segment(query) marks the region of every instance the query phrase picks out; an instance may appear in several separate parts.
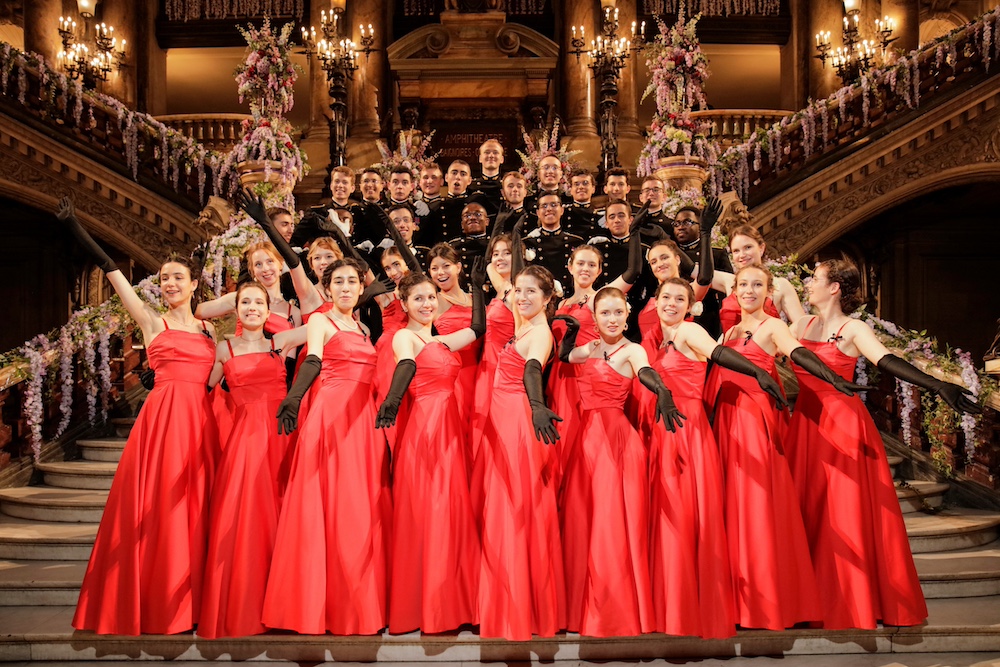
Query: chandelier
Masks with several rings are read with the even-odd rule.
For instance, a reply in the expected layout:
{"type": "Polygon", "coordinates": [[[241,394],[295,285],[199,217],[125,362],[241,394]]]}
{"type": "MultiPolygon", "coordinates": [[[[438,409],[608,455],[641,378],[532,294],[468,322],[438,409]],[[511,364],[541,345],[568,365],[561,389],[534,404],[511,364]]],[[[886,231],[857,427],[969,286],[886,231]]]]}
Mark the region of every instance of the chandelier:
{"type": "Polygon", "coordinates": [[[843,18],[842,45],[833,51],[830,39],[831,31],[821,31],[815,35],[817,53],[815,57],[821,60],[825,68],[828,59],[844,85],[848,84],[860,78],[861,74],[873,67],[887,64],[887,46],[896,39],[892,37],[895,27],[895,21],[888,16],[873,21],[874,29],[870,39],[861,39],[861,11],[859,5],[860,0],[843,0],[844,8],[847,15],[843,18]]]}
{"type": "Polygon", "coordinates": [[[126,41],[117,39],[114,34],[115,28],[104,23],[95,24],[92,31],[88,29],[92,14],[83,14],[84,21],[78,26],[77,22],[67,17],[60,17],[58,30],[62,43],[62,48],[58,55],[58,63],[71,79],[82,79],[85,86],[95,88],[98,82],[105,82],[113,70],[120,69],[124,61],[126,41]]]}

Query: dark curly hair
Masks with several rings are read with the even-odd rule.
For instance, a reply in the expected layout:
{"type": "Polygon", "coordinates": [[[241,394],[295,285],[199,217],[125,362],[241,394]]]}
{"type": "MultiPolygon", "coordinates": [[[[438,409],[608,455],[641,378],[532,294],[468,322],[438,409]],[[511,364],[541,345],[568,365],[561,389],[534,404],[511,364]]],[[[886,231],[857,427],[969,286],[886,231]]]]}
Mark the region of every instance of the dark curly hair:
{"type": "Polygon", "coordinates": [[[860,273],[856,265],[848,260],[840,259],[831,259],[819,263],[819,266],[826,268],[828,282],[839,284],[841,290],[840,303],[842,311],[846,314],[854,313],[864,302],[861,292],[861,280],[860,273]]]}

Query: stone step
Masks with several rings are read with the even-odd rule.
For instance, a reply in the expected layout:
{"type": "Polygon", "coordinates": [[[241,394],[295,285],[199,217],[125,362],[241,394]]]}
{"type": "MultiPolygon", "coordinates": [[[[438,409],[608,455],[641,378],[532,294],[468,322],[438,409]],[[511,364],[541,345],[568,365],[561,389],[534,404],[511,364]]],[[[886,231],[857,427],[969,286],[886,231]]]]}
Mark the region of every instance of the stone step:
{"type": "Polygon", "coordinates": [[[898,471],[898,467],[904,460],[903,456],[893,455],[887,455],[888,464],[894,478],[896,476],[898,471]]]}
{"type": "Polygon", "coordinates": [[[947,552],[968,549],[988,544],[1000,537],[1000,514],[985,510],[954,508],[935,514],[916,512],[903,515],[912,553],[947,552]]]}
{"type": "Polygon", "coordinates": [[[896,491],[903,514],[915,512],[925,509],[939,508],[943,504],[944,494],[949,490],[949,484],[937,482],[920,480],[907,480],[908,486],[904,488],[897,487],[896,491]]]}
{"type": "Polygon", "coordinates": [[[98,523],[68,523],[39,521],[12,517],[0,514],[0,559],[85,561],[89,559],[98,528],[98,523]]]}
{"type": "Polygon", "coordinates": [[[11,516],[42,521],[95,523],[100,521],[108,495],[107,491],[68,489],[45,486],[30,486],[16,488],[0,489],[0,513],[11,516]]]}
{"type": "Polygon", "coordinates": [[[40,561],[36,560],[0,560],[0,606],[59,606],[76,604],[87,563],[83,562],[40,561]]]}
{"type": "Polygon", "coordinates": [[[79,448],[82,458],[89,461],[114,462],[119,461],[124,447],[128,439],[119,437],[117,438],[80,439],[75,442],[79,448]]]}
{"type": "Polygon", "coordinates": [[[41,463],[36,464],[35,468],[43,473],[45,485],[63,488],[109,490],[117,467],[117,462],[91,461],[84,460],[41,463]]]}
{"type": "Polygon", "coordinates": [[[960,551],[915,554],[914,558],[923,591],[926,598],[945,598],[980,597],[1000,595],[1000,544],[996,543],[982,547],[960,551]]]}
{"type": "Polygon", "coordinates": [[[135,421],[136,417],[116,417],[109,420],[114,427],[118,437],[127,438],[135,421]]]}

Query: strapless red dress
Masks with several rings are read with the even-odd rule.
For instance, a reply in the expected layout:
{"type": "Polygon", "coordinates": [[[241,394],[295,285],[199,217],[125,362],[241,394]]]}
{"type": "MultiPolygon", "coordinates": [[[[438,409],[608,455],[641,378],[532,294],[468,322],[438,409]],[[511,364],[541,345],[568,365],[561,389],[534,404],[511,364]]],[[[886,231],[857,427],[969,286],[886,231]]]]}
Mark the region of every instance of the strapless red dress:
{"type": "Polygon", "coordinates": [[[210,508],[209,542],[198,635],[205,638],[249,636],[266,631],[260,619],[275,537],[281,496],[287,477],[286,454],[293,436],[278,435],[275,420],[277,409],[287,392],[285,363],[281,356],[272,352],[246,354],[230,358],[224,365],[224,372],[235,406],[233,429],[216,473],[210,508]]]}
{"type": "Polygon", "coordinates": [[[389,632],[402,633],[418,629],[427,633],[445,632],[475,622],[480,560],[479,538],[469,494],[467,454],[465,446],[467,427],[460,419],[454,393],[456,380],[461,368],[459,360],[444,344],[432,340],[416,356],[417,370],[407,392],[410,398],[410,417],[397,442],[393,465],[393,489],[394,529],[390,575],[389,632]]]}
{"type": "Polygon", "coordinates": [[[337,331],[325,347],[313,405],[300,427],[287,488],[282,503],[262,617],[267,627],[289,629],[304,634],[375,634],[387,626],[387,562],[392,512],[385,442],[374,427],[376,415],[371,384],[375,368],[375,350],[365,335],[350,331],[337,331]]]}
{"type": "MultiPolygon", "coordinates": [[[[796,492],[782,446],[782,429],[779,414],[773,399],[761,389],[755,379],[715,365],[710,373],[719,377],[713,429],[719,446],[725,478],[725,518],[731,565],[737,597],[737,621],[741,627],[779,630],[804,621],[816,621],[822,617],[819,594],[796,492]]],[[[742,338],[725,343],[768,372],[773,372],[774,360],[754,340],[742,338]]]]}
{"type": "Polygon", "coordinates": [[[646,450],[641,438],[625,416],[624,407],[633,379],[622,376],[604,359],[587,359],[578,378],[582,415],[580,437],[568,460],[564,478],[562,517],[567,607],[567,630],[585,635],[601,637],[631,636],[654,631],[649,571],[648,531],[649,525],[649,494],[646,450]]]}
{"type": "Polygon", "coordinates": [[[73,624],[76,629],[117,635],[172,634],[191,631],[200,616],[203,573],[206,559],[209,495],[219,453],[217,433],[206,385],[216,359],[215,345],[210,336],[167,328],[146,347],[150,365],[156,372],[156,381],[136,419],[118,465],[80,593],[73,624]]]}
{"type": "MultiPolygon", "coordinates": [[[[800,390],[786,437],[787,451],[796,485],[820,590],[824,629],[875,628],[878,622],[899,626],[919,625],[927,618],[927,609],[914,564],[907,535],[881,436],[859,396],[850,397],[836,390],[833,386],[794,366],[800,390]]],[[[803,345],[814,352],[844,379],[853,380],[856,358],[844,354],[834,342],[802,341],[803,345]]]]}

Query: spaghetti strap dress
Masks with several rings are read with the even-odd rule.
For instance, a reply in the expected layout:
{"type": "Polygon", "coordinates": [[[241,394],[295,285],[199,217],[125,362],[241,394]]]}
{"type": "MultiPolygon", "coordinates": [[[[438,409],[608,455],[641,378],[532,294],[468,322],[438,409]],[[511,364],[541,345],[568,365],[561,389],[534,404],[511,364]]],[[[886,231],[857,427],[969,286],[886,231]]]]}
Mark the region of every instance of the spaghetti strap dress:
{"type": "Polygon", "coordinates": [[[116,635],[173,634],[191,631],[200,616],[202,585],[207,546],[208,501],[219,453],[217,432],[206,384],[215,362],[215,345],[203,322],[201,334],[170,328],[164,319],[165,329],[146,346],[150,365],[156,373],[156,381],[136,419],[118,465],[82,585],[73,625],[76,629],[116,635]]]}
{"type": "MultiPolygon", "coordinates": [[[[927,619],[927,608],[915,568],[911,550],[881,436],[859,396],[848,396],[795,365],[800,390],[787,434],[788,454],[797,488],[823,604],[822,627],[832,629],[862,628],[874,629],[878,622],[898,626],[920,625],[927,619]]],[[[840,331],[829,342],[800,340],[845,380],[852,381],[857,359],[842,352],[837,345],[840,331]]]]}
{"type": "MultiPolygon", "coordinates": [[[[722,458],[725,484],[725,519],[736,598],[737,623],[744,628],[780,630],[805,621],[815,621],[821,618],[818,590],[797,495],[783,448],[780,418],[773,399],[761,389],[754,378],[716,365],[710,373],[717,376],[718,387],[713,428],[722,458]]],[[[724,343],[770,373],[775,359],[762,349],[747,331],[747,336],[724,343]]]]}
{"type": "Polygon", "coordinates": [[[470,464],[474,464],[479,451],[487,417],[498,358],[501,351],[514,335],[515,327],[514,315],[504,302],[503,297],[499,296],[491,300],[486,309],[486,318],[487,326],[483,341],[482,355],[479,362],[475,384],[474,400],[472,406],[472,427],[470,464]]]}
{"type": "Polygon", "coordinates": [[[300,427],[287,488],[282,503],[262,615],[263,625],[309,634],[365,635],[377,633],[387,626],[387,561],[392,513],[386,445],[375,429],[376,412],[371,385],[375,369],[375,350],[365,334],[338,329],[324,347],[321,372],[315,384],[314,403],[300,427]]]}
{"type": "Polygon", "coordinates": [[[459,360],[443,343],[432,341],[424,346],[415,359],[417,369],[409,387],[410,417],[397,442],[393,466],[394,529],[390,575],[389,632],[402,633],[419,629],[424,632],[435,633],[457,629],[461,625],[475,623],[480,559],[479,539],[469,493],[467,454],[465,446],[467,427],[460,419],[455,394],[455,382],[461,367],[459,360]]]}
{"type": "Polygon", "coordinates": [[[604,359],[590,358],[581,365],[582,371],[578,376],[582,415],[580,438],[567,462],[565,474],[562,511],[568,630],[595,637],[632,636],[653,631],[652,600],[650,594],[648,536],[649,514],[648,460],[645,446],[624,412],[625,401],[631,389],[632,378],[621,375],[604,359]]]}
{"type": "Polygon", "coordinates": [[[278,435],[274,417],[286,393],[285,361],[274,351],[272,339],[272,351],[231,356],[222,367],[236,406],[230,440],[220,461],[213,488],[209,517],[209,543],[198,635],[207,638],[249,636],[266,631],[260,619],[275,537],[283,483],[282,468],[293,435],[278,435]]]}
{"type": "MultiPolygon", "coordinates": [[[[458,357],[461,367],[455,389],[455,394],[463,423],[470,423],[479,359],[483,344],[482,339],[478,339],[473,343],[453,353],[458,357]]],[[[453,304],[445,312],[438,316],[434,323],[434,327],[439,334],[446,335],[470,327],[472,320],[472,306],[453,304]]],[[[467,447],[471,448],[470,436],[466,435],[467,447]]]]}

